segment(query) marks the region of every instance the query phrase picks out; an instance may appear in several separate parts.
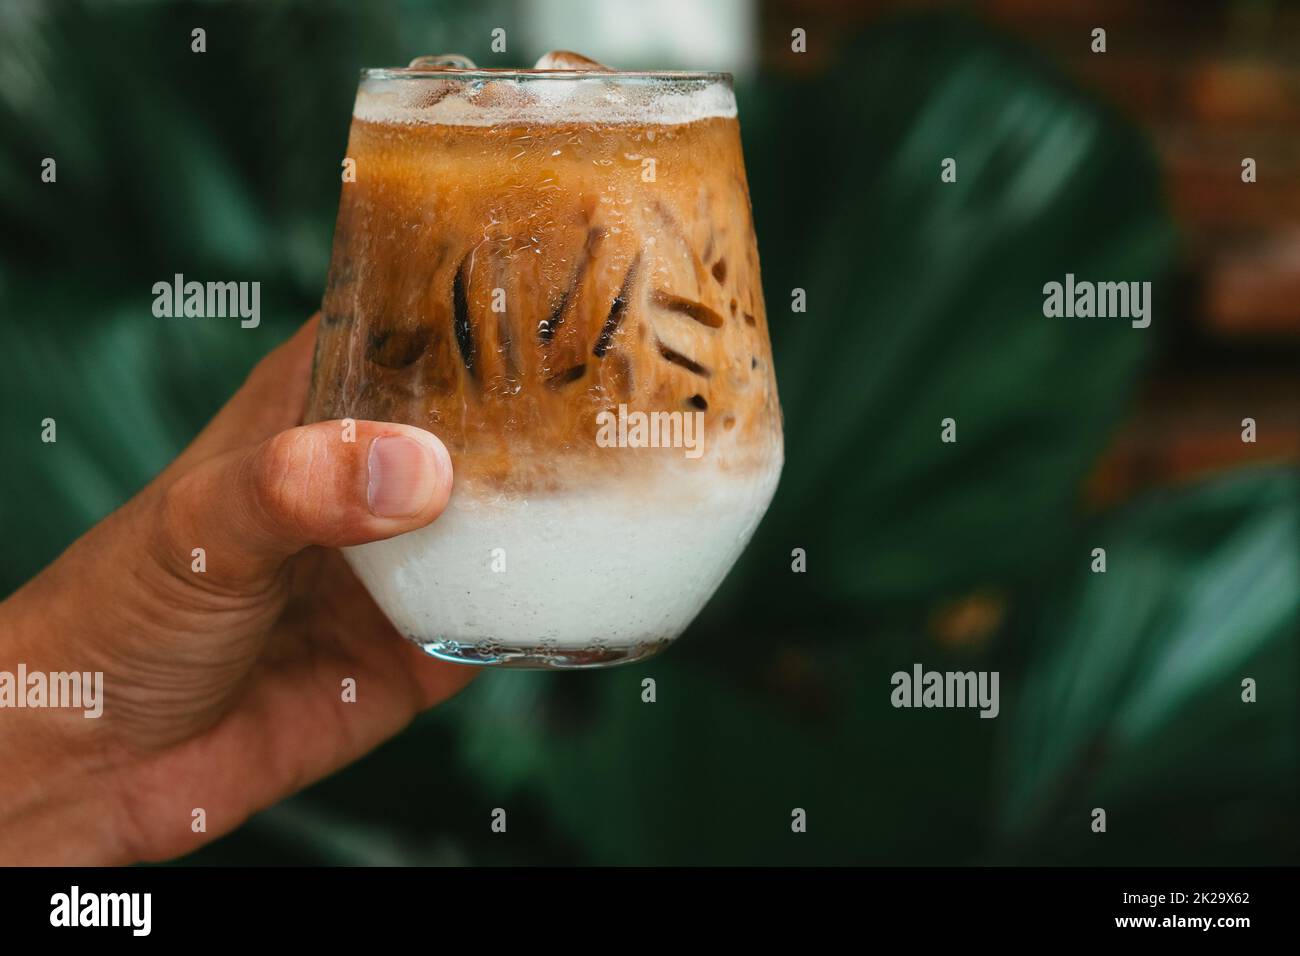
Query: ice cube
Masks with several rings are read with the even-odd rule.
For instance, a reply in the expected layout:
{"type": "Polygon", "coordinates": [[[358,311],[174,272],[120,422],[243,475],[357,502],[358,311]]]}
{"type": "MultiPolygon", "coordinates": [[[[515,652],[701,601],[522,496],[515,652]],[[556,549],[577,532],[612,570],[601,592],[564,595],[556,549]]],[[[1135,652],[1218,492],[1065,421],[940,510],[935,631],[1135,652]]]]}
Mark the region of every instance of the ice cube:
{"type": "Polygon", "coordinates": [[[547,71],[583,71],[614,72],[611,68],[580,54],[570,51],[549,51],[539,58],[535,64],[535,69],[547,71]]]}
{"type": "Polygon", "coordinates": [[[404,98],[406,105],[418,109],[426,109],[433,106],[457,92],[459,88],[456,82],[449,80],[429,80],[416,85],[407,92],[404,98]]]}
{"type": "Polygon", "coordinates": [[[451,54],[429,55],[417,57],[408,64],[408,69],[453,69],[472,70],[476,69],[475,63],[469,58],[461,54],[449,53],[451,54]]]}
{"type": "Polygon", "coordinates": [[[523,109],[537,102],[537,97],[517,82],[501,80],[474,83],[470,88],[466,98],[469,103],[480,108],[506,111],[523,109]]]}

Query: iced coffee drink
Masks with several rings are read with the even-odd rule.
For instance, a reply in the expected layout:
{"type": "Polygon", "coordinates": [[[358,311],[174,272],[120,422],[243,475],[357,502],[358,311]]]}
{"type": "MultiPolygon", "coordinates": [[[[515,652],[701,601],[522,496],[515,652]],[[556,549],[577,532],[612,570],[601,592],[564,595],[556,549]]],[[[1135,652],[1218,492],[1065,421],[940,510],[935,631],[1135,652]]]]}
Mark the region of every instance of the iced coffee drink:
{"type": "Polygon", "coordinates": [[[347,146],[356,177],[343,185],[307,420],[370,419],[414,424],[437,434],[452,454],[455,485],[445,514],[425,529],[345,551],[348,562],[398,630],[434,656],[467,663],[562,667],[607,665],[649,656],[679,635],[711,596],[745,546],[773,496],[782,463],[781,424],[733,92],[726,74],[620,73],[600,69],[478,70],[455,59],[364,73],[347,146]]]}

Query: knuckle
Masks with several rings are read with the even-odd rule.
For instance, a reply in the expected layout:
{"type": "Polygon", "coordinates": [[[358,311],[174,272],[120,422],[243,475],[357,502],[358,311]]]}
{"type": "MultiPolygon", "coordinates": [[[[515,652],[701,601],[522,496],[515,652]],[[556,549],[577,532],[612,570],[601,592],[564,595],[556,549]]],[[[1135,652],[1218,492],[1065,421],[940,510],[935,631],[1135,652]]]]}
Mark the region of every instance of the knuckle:
{"type": "Polygon", "coordinates": [[[193,504],[198,494],[194,471],[181,473],[158,490],[156,500],[157,520],[154,524],[154,533],[151,537],[161,557],[169,563],[183,560],[188,563],[190,550],[197,546],[192,529],[193,504]]]}
{"type": "Polygon", "coordinates": [[[181,474],[158,489],[155,494],[153,516],[147,536],[153,565],[161,574],[136,574],[136,579],[144,582],[153,596],[169,607],[192,608],[203,605],[203,595],[209,576],[192,573],[195,550],[201,548],[207,553],[214,544],[204,538],[195,521],[197,503],[203,501],[201,482],[194,471],[181,474]]]}
{"type": "Polygon", "coordinates": [[[249,482],[253,505],[275,530],[299,538],[308,537],[323,494],[325,454],[315,433],[305,429],[295,429],[275,435],[263,443],[253,457],[249,482]]]}

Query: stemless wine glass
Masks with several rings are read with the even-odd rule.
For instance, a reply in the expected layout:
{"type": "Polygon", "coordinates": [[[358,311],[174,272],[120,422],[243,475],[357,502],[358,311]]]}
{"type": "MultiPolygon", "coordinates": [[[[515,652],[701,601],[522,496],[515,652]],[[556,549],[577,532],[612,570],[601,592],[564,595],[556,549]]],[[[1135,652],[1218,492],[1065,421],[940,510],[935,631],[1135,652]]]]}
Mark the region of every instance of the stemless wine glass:
{"type": "Polygon", "coordinates": [[[454,465],[454,488],[445,514],[427,528],[344,551],[348,562],[398,630],[435,657],[463,663],[543,667],[592,667],[636,660],[656,652],[680,634],[716,589],[746,544],[771,500],[783,461],[781,422],[731,79],[727,74],[585,70],[479,70],[455,57],[363,72],[347,149],[354,177],[345,175],[306,418],[391,420],[428,429],[447,445],[454,465]]]}

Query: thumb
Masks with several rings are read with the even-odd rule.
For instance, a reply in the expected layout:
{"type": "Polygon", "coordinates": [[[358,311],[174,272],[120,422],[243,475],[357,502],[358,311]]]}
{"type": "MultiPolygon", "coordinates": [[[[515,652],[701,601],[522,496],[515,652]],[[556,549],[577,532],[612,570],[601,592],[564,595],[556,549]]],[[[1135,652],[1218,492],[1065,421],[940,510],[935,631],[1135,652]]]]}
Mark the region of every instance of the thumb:
{"type": "Polygon", "coordinates": [[[195,548],[203,548],[208,582],[233,586],[250,585],[274,573],[286,558],[310,545],[342,547],[386,538],[430,524],[443,510],[450,494],[453,470],[445,445],[431,433],[415,427],[390,423],[325,421],[282,431],[252,447],[228,452],[200,464],[177,478],[162,494],[159,523],[172,562],[191,559],[195,548]]]}

